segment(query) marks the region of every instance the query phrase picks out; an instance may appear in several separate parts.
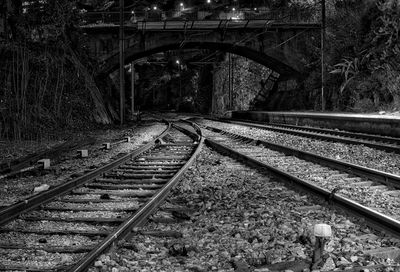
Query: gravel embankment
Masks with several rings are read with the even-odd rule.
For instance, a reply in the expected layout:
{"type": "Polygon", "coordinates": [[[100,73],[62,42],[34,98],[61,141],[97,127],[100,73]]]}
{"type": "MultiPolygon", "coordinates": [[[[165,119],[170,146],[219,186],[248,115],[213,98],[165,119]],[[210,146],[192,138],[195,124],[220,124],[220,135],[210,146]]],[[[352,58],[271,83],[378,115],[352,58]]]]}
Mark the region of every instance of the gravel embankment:
{"type": "Polygon", "coordinates": [[[373,231],[362,222],[327,207],[325,202],[321,202],[306,194],[301,194],[284,186],[282,182],[268,174],[250,168],[206,148],[169,198],[169,202],[194,209],[190,220],[180,223],[168,224],[150,223],[139,231],[171,231],[181,233],[181,238],[168,237],[164,238],[136,234],[130,242],[135,248],[128,249],[121,246],[100,257],[90,271],[240,271],[268,271],[261,267],[276,263],[294,261],[311,261],[315,238],[312,234],[313,226],[318,223],[326,223],[333,227],[333,236],[326,245],[326,255],[322,263],[323,271],[339,268],[343,269],[360,266],[390,265],[392,261],[379,259],[369,256],[369,250],[391,247],[400,247],[400,240],[387,237],[373,231]]]}
{"type": "Polygon", "coordinates": [[[206,125],[214,126],[227,131],[253,138],[269,141],[273,143],[282,145],[317,154],[323,156],[360,165],[390,173],[400,175],[400,155],[395,153],[391,153],[375,149],[361,145],[356,145],[330,142],[298,136],[292,135],[239,125],[225,123],[206,120],[200,120],[199,123],[206,125]]]}
{"type": "Polygon", "coordinates": [[[74,174],[92,170],[103,165],[122,154],[126,153],[135,149],[159,135],[166,127],[165,124],[155,123],[137,127],[119,130],[109,130],[99,131],[91,134],[100,142],[105,142],[123,138],[125,136],[131,136],[131,143],[122,143],[114,146],[109,150],[104,150],[99,146],[90,146],[86,147],[89,151],[89,157],[85,158],[77,158],[76,150],[64,154],[57,165],[52,165],[48,174],[38,177],[36,173],[26,174],[22,177],[16,178],[2,179],[0,183],[0,206],[6,206],[31,196],[34,188],[43,184],[47,184],[51,186],[55,186],[72,179],[71,175],[74,174]]]}

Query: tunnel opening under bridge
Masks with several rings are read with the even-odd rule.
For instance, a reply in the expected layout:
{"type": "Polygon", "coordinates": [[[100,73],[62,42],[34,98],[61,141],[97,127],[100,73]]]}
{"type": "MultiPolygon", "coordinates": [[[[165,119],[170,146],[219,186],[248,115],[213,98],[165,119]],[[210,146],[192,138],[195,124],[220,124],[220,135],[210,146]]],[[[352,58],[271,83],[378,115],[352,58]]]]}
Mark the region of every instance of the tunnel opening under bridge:
{"type": "MultiPolygon", "coordinates": [[[[299,71],[276,59],[263,53],[241,46],[224,43],[200,42],[177,43],[161,46],[146,50],[140,51],[132,49],[126,48],[125,59],[126,70],[130,71],[129,65],[138,62],[142,59],[147,58],[153,55],[170,51],[174,51],[178,54],[185,55],[185,50],[202,50],[206,49],[212,52],[219,52],[236,56],[240,56],[266,67],[274,72],[273,83],[267,82],[270,78],[264,78],[264,84],[270,84],[269,88],[274,88],[276,81],[284,81],[290,79],[297,79],[303,77],[299,71]]],[[[125,107],[128,111],[132,109],[137,110],[155,109],[193,111],[198,112],[198,109],[190,108],[189,104],[194,102],[198,103],[198,101],[191,101],[185,98],[182,103],[181,95],[179,95],[179,102],[170,100],[174,95],[174,91],[166,91],[160,95],[159,91],[151,90],[152,94],[148,94],[144,98],[143,90],[135,86],[134,107],[131,106],[132,95],[130,90],[132,87],[130,72],[126,73],[125,88],[125,107]],[[165,100],[164,103],[159,103],[163,96],[165,100]]],[[[228,94],[228,98],[224,97],[215,97],[211,94],[208,111],[202,107],[201,113],[219,113],[235,109],[232,100],[232,94],[228,94]],[[219,106],[221,108],[216,110],[219,106]]],[[[102,71],[102,75],[108,74],[117,73],[119,68],[118,55],[113,55],[102,71]]],[[[255,98],[250,109],[254,109],[257,104],[263,104],[267,98],[264,91],[264,95],[261,93],[259,97],[255,98]]],[[[118,101],[118,96],[114,98],[118,101]]],[[[243,108],[238,109],[243,111],[243,108]]]]}

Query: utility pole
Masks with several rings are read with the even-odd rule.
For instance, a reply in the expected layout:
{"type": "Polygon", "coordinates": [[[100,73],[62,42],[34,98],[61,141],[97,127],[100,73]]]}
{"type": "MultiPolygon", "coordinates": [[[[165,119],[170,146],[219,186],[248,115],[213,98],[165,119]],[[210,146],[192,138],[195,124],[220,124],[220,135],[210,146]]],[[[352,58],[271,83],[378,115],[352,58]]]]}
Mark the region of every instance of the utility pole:
{"type": "Polygon", "coordinates": [[[120,74],[120,105],[120,124],[122,125],[124,122],[124,109],[125,93],[124,70],[124,0],[120,0],[119,11],[120,22],[119,35],[119,54],[120,60],[119,58],[120,64],[119,70],[120,74]]]}
{"type": "Polygon", "coordinates": [[[231,61],[230,59],[231,66],[230,71],[231,69],[231,86],[230,103],[230,110],[233,110],[233,104],[234,100],[233,96],[234,92],[234,59],[233,59],[231,54],[230,53],[230,57],[231,61]]]}
{"type": "Polygon", "coordinates": [[[228,100],[229,98],[228,110],[231,110],[232,100],[232,74],[231,69],[232,71],[231,58],[231,53],[228,53],[228,100]]]}
{"type": "Polygon", "coordinates": [[[134,112],[135,110],[134,105],[135,87],[135,72],[134,63],[132,60],[131,65],[131,109],[132,119],[134,116],[134,112]]]}
{"type": "Polygon", "coordinates": [[[182,83],[181,85],[182,81],[182,74],[181,67],[179,64],[179,104],[180,102],[179,106],[181,107],[182,103],[182,83]]]}
{"type": "Polygon", "coordinates": [[[326,5],[325,0],[321,0],[321,6],[322,4],[321,11],[321,107],[322,111],[325,111],[325,94],[324,90],[325,86],[325,54],[324,56],[325,46],[326,26],[326,5]]]}

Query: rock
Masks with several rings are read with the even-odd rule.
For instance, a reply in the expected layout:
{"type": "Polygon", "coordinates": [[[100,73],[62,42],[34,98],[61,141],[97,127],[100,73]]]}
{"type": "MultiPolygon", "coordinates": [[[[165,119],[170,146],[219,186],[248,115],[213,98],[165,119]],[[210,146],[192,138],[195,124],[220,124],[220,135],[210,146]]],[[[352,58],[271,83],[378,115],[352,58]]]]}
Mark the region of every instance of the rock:
{"type": "Polygon", "coordinates": [[[193,182],[203,182],[204,179],[201,177],[195,177],[193,180],[193,182]]]}
{"type": "Polygon", "coordinates": [[[100,261],[105,262],[105,263],[110,262],[111,259],[110,256],[104,254],[100,256],[100,261]]]}
{"type": "Polygon", "coordinates": [[[178,219],[185,220],[189,220],[192,218],[187,214],[183,212],[173,211],[172,212],[172,216],[178,219]]]}
{"type": "Polygon", "coordinates": [[[187,252],[188,253],[186,248],[183,244],[175,243],[169,247],[169,254],[173,256],[187,256],[187,252]]]}
{"type": "Polygon", "coordinates": [[[354,262],[358,261],[358,256],[351,256],[350,258],[351,262],[354,262]]]}
{"type": "Polygon", "coordinates": [[[366,234],[356,237],[356,240],[360,240],[365,241],[363,240],[371,241],[375,241],[379,239],[379,237],[375,235],[370,233],[371,234],[366,234]]]}
{"type": "Polygon", "coordinates": [[[256,272],[268,272],[271,271],[267,268],[257,268],[253,271],[256,272]]]}
{"type": "Polygon", "coordinates": [[[73,259],[71,255],[62,255],[61,259],[61,263],[72,263],[73,261],[73,259]]]}
{"type": "Polygon", "coordinates": [[[34,188],[33,192],[35,193],[39,193],[45,191],[46,191],[51,187],[47,184],[44,184],[40,186],[34,188]]]}
{"type": "Polygon", "coordinates": [[[392,259],[396,261],[400,259],[400,248],[394,247],[388,247],[386,248],[380,248],[369,250],[362,252],[366,255],[369,255],[375,257],[385,259],[392,259]]]}
{"type": "Polygon", "coordinates": [[[212,232],[216,231],[216,227],[212,226],[210,226],[209,228],[208,226],[208,231],[211,232],[212,232]]]}
{"type": "Polygon", "coordinates": [[[115,267],[113,267],[111,271],[114,272],[119,272],[119,269],[115,267]]]}
{"type": "Polygon", "coordinates": [[[208,269],[204,267],[199,265],[189,265],[185,267],[187,268],[187,269],[194,272],[206,272],[207,270],[208,269]]]}
{"type": "Polygon", "coordinates": [[[321,267],[321,271],[327,271],[332,270],[336,268],[336,266],[332,258],[333,257],[329,257],[325,262],[322,268],[321,267]]]}
{"type": "Polygon", "coordinates": [[[334,251],[335,248],[334,247],[335,243],[334,240],[330,240],[325,246],[325,251],[329,253],[334,251]]]}
{"type": "Polygon", "coordinates": [[[37,250],[36,253],[37,256],[46,256],[47,254],[47,252],[43,250],[37,250]]]}
{"type": "Polygon", "coordinates": [[[339,262],[338,260],[337,265],[341,265],[345,266],[351,264],[346,258],[342,257],[340,257],[339,262]]]}
{"type": "Polygon", "coordinates": [[[108,200],[111,199],[110,195],[108,194],[102,194],[100,197],[100,199],[108,200]]]}
{"type": "Polygon", "coordinates": [[[102,267],[103,265],[104,264],[100,261],[96,261],[94,265],[96,267],[102,267]]]}
{"type": "Polygon", "coordinates": [[[236,258],[231,261],[231,262],[236,272],[249,272],[250,270],[249,266],[244,260],[236,259],[236,258]]]}

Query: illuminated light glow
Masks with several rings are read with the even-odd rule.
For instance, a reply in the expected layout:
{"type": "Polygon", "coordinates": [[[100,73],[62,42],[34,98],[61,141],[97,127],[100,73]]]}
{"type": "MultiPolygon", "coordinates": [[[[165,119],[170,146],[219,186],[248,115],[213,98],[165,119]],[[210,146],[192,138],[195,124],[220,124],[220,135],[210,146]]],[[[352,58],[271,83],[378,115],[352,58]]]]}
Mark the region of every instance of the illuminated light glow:
{"type": "Polygon", "coordinates": [[[180,62],[179,60],[178,60],[176,60],[176,64],[178,64],[179,66],[180,62]]]}
{"type": "Polygon", "coordinates": [[[257,11],[257,8],[255,6],[254,10],[257,11]]]}
{"type": "Polygon", "coordinates": [[[157,10],[157,6],[153,6],[153,10],[157,10]]]}
{"type": "Polygon", "coordinates": [[[133,15],[135,13],[133,9],[131,12],[133,15]]]}
{"type": "Polygon", "coordinates": [[[232,7],[232,11],[235,11],[237,9],[233,8],[232,7]]]}
{"type": "Polygon", "coordinates": [[[180,5],[182,7],[185,5],[181,2],[180,5]]]}
{"type": "Polygon", "coordinates": [[[211,0],[207,0],[208,5],[210,2],[211,4],[211,0]]]}

